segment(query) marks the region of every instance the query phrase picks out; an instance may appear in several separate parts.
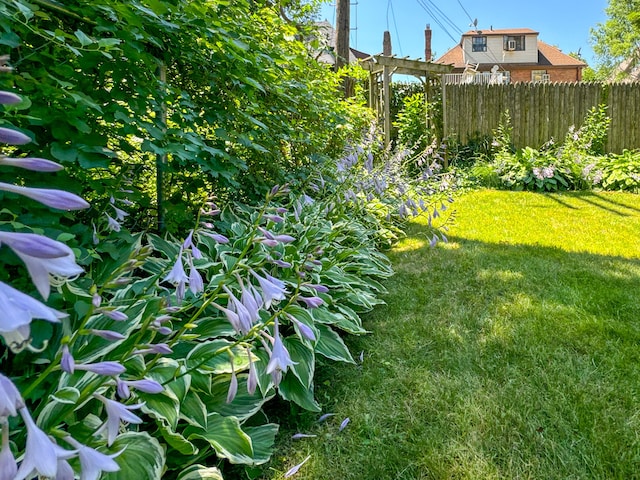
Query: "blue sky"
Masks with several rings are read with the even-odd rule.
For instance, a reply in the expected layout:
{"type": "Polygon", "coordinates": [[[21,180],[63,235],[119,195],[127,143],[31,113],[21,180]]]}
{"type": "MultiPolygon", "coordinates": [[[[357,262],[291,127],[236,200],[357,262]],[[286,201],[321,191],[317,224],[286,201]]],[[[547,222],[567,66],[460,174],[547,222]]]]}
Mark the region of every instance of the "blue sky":
{"type": "MultiPolygon", "coordinates": [[[[590,42],[590,29],[606,20],[605,10],[608,0],[534,0],[526,2],[519,0],[486,0],[482,2],[466,0],[351,0],[351,26],[353,30],[351,36],[351,47],[372,54],[381,53],[383,32],[388,29],[391,34],[394,55],[413,58],[424,58],[424,28],[429,23],[432,30],[432,48],[436,59],[459,42],[461,33],[470,30],[473,19],[477,19],[477,29],[530,28],[539,32],[539,39],[557,47],[566,53],[580,51],[583,59],[591,65],[595,62],[590,42]]],[[[331,0],[321,11],[320,19],[335,24],[335,0],[331,0]]]]}

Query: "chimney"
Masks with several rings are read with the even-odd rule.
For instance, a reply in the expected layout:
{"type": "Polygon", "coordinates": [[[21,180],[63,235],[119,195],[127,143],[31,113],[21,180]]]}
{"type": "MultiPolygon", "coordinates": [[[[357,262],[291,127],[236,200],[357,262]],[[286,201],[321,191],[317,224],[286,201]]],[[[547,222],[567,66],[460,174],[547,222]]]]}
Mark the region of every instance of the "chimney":
{"type": "Polygon", "coordinates": [[[386,56],[391,56],[392,54],[392,49],[390,32],[389,31],[385,31],[383,35],[383,55],[386,56]]]}
{"type": "Polygon", "coordinates": [[[425,61],[430,62],[432,58],[431,40],[432,36],[432,32],[429,24],[426,25],[425,34],[425,61]]]}

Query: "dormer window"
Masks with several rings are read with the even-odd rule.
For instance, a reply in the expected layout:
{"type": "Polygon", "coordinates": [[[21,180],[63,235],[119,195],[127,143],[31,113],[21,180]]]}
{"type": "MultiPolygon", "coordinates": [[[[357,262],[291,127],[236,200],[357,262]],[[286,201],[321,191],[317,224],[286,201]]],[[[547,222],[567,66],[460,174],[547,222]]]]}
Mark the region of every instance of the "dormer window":
{"type": "Polygon", "coordinates": [[[505,35],[503,38],[503,49],[507,51],[525,51],[525,36],[509,36],[505,35]]]}
{"type": "Polygon", "coordinates": [[[487,37],[485,36],[476,36],[472,37],[472,51],[475,52],[486,52],[487,50],[487,37]]]}

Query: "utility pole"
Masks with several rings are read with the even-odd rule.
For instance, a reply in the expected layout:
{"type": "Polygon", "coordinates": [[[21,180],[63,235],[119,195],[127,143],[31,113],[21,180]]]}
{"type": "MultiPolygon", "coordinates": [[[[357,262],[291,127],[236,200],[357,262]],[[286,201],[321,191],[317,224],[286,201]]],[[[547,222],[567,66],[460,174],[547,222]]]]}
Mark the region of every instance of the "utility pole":
{"type": "Polygon", "coordinates": [[[337,0],[336,27],[336,58],[335,67],[336,71],[349,63],[349,45],[350,23],[350,0],[337,0]]]}
{"type": "MultiPolygon", "coordinates": [[[[350,31],[350,6],[351,0],[337,0],[336,29],[336,48],[335,71],[338,71],[349,63],[350,51],[349,41],[350,31]]],[[[353,96],[354,82],[352,78],[345,76],[343,80],[343,87],[346,98],[353,96]]]]}

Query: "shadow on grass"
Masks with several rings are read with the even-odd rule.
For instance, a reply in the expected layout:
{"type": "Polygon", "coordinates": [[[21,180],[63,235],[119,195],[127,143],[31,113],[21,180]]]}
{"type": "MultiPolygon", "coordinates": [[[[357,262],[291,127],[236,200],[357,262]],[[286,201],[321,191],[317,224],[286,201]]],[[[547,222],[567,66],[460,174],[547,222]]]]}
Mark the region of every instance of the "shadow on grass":
{"type": "Polygon", "coordinates": [[[633,205],[614,200],[612,194],[606,194],[590,191],[588,192],[580,191],[578,192],[572,192],[552,193],[546,194],[547,197],[568,208],[574,210],[579,208],[564,201],[561,197],[568,197],[576,199],[619,216],[632,216],[634,212],[640,212],[640,209],[633,205]]]}
{"type": "MultiPolygon", "coordinates": [[[[359,366],[328,366],[320,370],[318,396],[325,406],[352,420],[348,429],[339,435],[323,426],[311,445],[314,461],[302,479],[490,479],[533,478],[538,479],[637,478],[640,465],[638,404],[640,400],[640,260],[571,252],[549,247],[485,243],[452,237],[449,244],[391,253],[397,274],[388,282],[387,305],[366,316],[365,327],[373,332],[371,336],[347,339],[354,353],[364,351],[364,364],[359,366]]],[[[409,231],[409,242],[420,237],[421,228],[415,225],[409,231]]]]}

